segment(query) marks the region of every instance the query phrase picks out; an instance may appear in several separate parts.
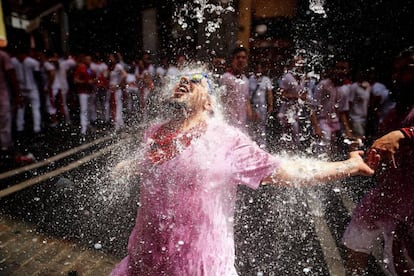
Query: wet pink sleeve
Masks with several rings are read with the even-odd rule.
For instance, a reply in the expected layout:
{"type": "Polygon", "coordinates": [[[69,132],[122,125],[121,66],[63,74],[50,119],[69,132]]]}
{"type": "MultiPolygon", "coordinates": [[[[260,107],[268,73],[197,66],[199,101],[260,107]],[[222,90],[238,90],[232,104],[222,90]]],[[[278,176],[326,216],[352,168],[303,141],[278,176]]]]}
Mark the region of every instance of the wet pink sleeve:
{"type": "Polygon", "coordinates": [[[248,140],[243,142],[238,143],[231,153],[231,162],[232,176],[235,183],[245,185],[255,189],[259,187],[261,181],[266,177],[271,175],[275,169],[279,167],[280,163],[278,159],[267,152],[261,149],[253,142],[248,140]]]}

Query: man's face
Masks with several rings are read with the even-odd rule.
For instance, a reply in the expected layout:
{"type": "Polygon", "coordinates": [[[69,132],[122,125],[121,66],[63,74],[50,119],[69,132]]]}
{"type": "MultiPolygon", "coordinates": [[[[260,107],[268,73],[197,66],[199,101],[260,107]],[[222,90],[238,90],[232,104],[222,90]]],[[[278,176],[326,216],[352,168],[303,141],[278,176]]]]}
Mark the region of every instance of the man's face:
{"type": "Polygon", "coordinates": [[[151,64],[151,58],[150,54],[146,53],[144,54],[142,59],[145,64],[151,64]]]}
{"type": "Polygon", "coordinates": [[[210,97],[208,93],[208,84],[205,78],[197,76],[182,76],[177,84],[174,86],[172,96],[169,101],[177,107],[184,108],[187,113],[194,114],[206,110],[210,102],[210,97]]]}
{"type": "Polygon", "coordinates": [[[245,51],[241,51],[234,56],[232,60],[232,66],[234,70],[240,71],[244,70],[247,65],[247,63],[248,59],[247,54],[245,51]]]}
{"type": "Polygon", "coordinates": [[[181,66],[184,65],[184,64],[186,60],[185,56],[181,55],[177,58],[177,66],[181,66]]]}
{"type": "Polygon", "coordinates": [[[84,61],[87,66],[89,66],[91,64],[92,60],[91,56],[88,55],[87,57],[86,55],[84,61]]]}
{"type": "Polygon", "coordinates": [[[349,75],[350,69],[349,63],[346,61],[338,61],[335,65],[335,72],[339,80],[342,81],[346,79],[349,75]]]}
{"type": "Polygon", "coordinates": [[[263,72],[263,70],[262,65],[256,65],[254,71],[254,72],[256,75],[257,76],[261,76],[263,72]]]}

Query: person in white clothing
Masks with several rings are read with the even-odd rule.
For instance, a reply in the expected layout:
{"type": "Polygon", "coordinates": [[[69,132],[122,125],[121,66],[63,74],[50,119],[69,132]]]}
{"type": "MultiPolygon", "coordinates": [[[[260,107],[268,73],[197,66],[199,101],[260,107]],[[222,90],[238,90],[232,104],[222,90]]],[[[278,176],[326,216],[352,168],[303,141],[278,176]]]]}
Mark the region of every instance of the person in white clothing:
{"type": "Polygon", "coordinates": [[[116,131],[124,127],[123,110],[123,102],[122,98],[123,94],[123,90],[125,85],[125,81],[127,76],[127,73],[121,63],[117,62],[114,57],[110,57],[108,62],[109,78],[110,101],[111,107],[111,112],[112,118],[114,125],[116,131]]]}
{"type": "Polygon", "coordinates": [[[219,81],[220,85],[226,87],[221,96],[221,100],[223,104],[223,113],[225,118],[228,123],[247,132],[247,124],[249,120],[252,120],[252,109],[249,94],[249,82],[247,77],[245,76],[244,71],[247,66],[248,60],[248,53],[246,48],[242,47],[238,47],[232,51],[232,58],[230,70],[223,74],[219,81]]]}
{"type": "Polygon", "coordinates": [[[67,71],[72,68],[76,66],[75,60],[71,58],[64,59],[59,57],[58,53],[53,53],[44,64],[44,68],[48,68],[53,64],[53,74],[52,79],[48,82],[52,81],[51,86],[47,91],[49,91],[46,102],[46,106],[50,117],[50,124],[52,127],[56,126],[59,122],[58,115],[63,116],[64,122],[69,125],[71,121],[70,115],[67,103],[67,96],[69,88],[67,77],[67,71]]]}
{"type": "Polygon", "coordinates": [[[125,88],[126,100],[125,100],[127,116],[127,119],[136,118],[140,110],[140,94],[139,90],[138,83],[135,73],[135,68],[132,67],[127,74],[125,82],[126,83],[125,88]]]}
{"type": "Polygon", "coordinates": [[[279,121],[282,128],[282,142],[286,144],[292,150],[296,150],[300,148],[300,144],[302,137],[302,133],[299,124],[299,115],[300,111],[299,98],[304,93],[309,94],[305,86],[305,75],[304,68],[305,66],[304,59],[299,55],[293,57],[283,74],[278,81],[278,95],[280,98],[280,105],[277,111],[277,118],[279,121]]]}
{"type": "Polygon", "coordinates": [[[162,56],[160,62],[159,66],[156,69],[155,81],[160,84],[162,84],[167,73],[168,67],[169,69],[169,64],[168,57],[166,56],[162,56]]]}
{"type": "Polygon", "coordinates": [[[36,135],[41,132],[41,111],[40,113],[41,104],[38,86],[37,85],[34,74],[39,73],[40,69],[40,63],[35,59],[29,56],[28,52],[24,51],[19,53],[16,57],[12,58],[12,63],[15,69],[21,92],[24,99],[23,104],[17,109],[16,120],[16,128],[18,132],[23,132],[25,127],[25,110],[28,104],[32,108],[33,125],[33,131],[36,135]]]}
{"type": "Polygon", "coordinates": [[[337,152],[336,144],[340,129],[340,123],[338,113],[339,102],[338,87],[338,80],[335,74],[335,70],[330,69],[321,81],[317,84],[314,95],[314,100],[317,119],[321,134],[322,142],[320,146],[323,146],[324,151],[327,152],[330,157],[334,157],[337,152]]]}
{"type": "Polygon", "coordinates": [[[176,63],[168,67],[166,74],[166,76],[170,78],[174,78],[178,76],[183,69],[186,63],[187,59],[185,55],[183,54],[179,54],[176,59],[176,63]]]}
{"type": "Polygon", "coordinates": [[[20,106],[22,101],[19,86],[16,77],[15,71],[12,64],[11,59],[8,53],[0,49],[0,157],[7,155],[7,151],[11,150],[13,146],[12,131],[12,103],[11,99],[14,99],[14,104],[18,107],[20,106]],[[6,84],[10,83],[10,87],[6,84]]]}
{"type": "Polygon", "coordinates": [[[367,77],[363,71],[359,71],[357,75],[357,81],[353,83],[350,87],[349,104],[349,115],[350,123],[352,131],[352,135],[356,138],[364,138],[366,133],[366,127],[368,111],[368,106],[371,92],[372,88],[369,82],[367,77]]]}
{"type": "Polygon", "coordinates": [[[150,94],[154,87],[153,79],[151,74],[147,67],[146,69],[145,63],[141,58],[138,62],[135,72],[135,74],[138,86],[139,97],[140,117],[141,121],[145,121],[147,119],[148,111],[148,103],[150,95],[150,94]]]}
{"type": "Polygon", "coordinates": [[[153,79],[155,76],[155,68],[153,64],[152,65],[151,52],[149,51],[145,51],[141,58],[143,62],[144,68],[150,75],[153,79]]]}
{"type": "Polygon", "coordinates": [[[109,123],[110,119],[110,107],[109,100],[110,96],[109,89],[109,76],[108,65],[104,62],[100,56],[96,56],[90,66],[91,69],[96,73],[96,77],[97,81],[95,86],[96,104],[96,110],[98,119],[105,123],[109,123]]]}
{"type": "Polygon", "coordinates": [[[263,67],[261,63],[257,63],[254,67],[254,74],[251,75],[249,79],[249,90],[251,102],[253,113],[256,118],[252,125],[252,135],[254,139],[262,148],[266,147],[266,126],[267,116],[272,113],[273,107],[273,93],[272,91],[273,87],[270,78],[263,74],[263,67]]]}
{"type": "Polygon", "coordinates": [[[56,78],[56,74],[58,67],[57,60],[53,59],[52,54],[48,52],[47,54],[43,53],[39,53],[40,66],[42,78],[43,89],[44,97],[44,101],[47,113],[49,117],[49,127],[56,127],[58,123],[57,116],[57,110],[58,96],[60,85],[56,78]]]}
{"type": "Polygon", "coordinates": [[[91,57],[89,56],[80,55],[78,64],[76,69],[74,73],[74,81],[79,98],[80,114],[81,135],[85,136],[90,129],[90,124],[93,120],[94,106],[95,102],[93,96],[91,96],[94,92],[94,87],[96,80],[96,75],[90,68],[91,57]]]}
{"type": "Polygon", "coordinates": [[[67,98],[69,90],[68,78],[67,75],[68,71],[76,67],[76,61],[71,56],[65,57],[67,58],[59,57],[56,53],[54,58],[57,58],[58,62],[57,64],[59,68],[58,68],[55,79],[59,84],[60,93],[59,91],[60,99],[60,104],[61,112],[64,116],[65,124],[71,124],[71,117],[68,106],[67,102],[67,98]]]}

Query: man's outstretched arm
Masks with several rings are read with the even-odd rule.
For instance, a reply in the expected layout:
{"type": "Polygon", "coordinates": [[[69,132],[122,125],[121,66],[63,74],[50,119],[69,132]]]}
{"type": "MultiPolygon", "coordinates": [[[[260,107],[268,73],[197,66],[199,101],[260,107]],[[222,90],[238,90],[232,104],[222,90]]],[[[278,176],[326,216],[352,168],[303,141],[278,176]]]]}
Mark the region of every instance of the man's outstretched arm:
{"type": "MultiPolygon", "coordinates": [[[[270,184],[284,186],[310,186],[358,175],[367,176],[371,176],[374,174],[374,170],[367,165],[361,157],[363,153],[362,151],[355,151],[350,153],[350,158],[346,160],[333,162],[321,161],[310,159],[290,160],[283,162],[279,168],[271,175],[265,178],[262,182],[264,184],[270,184]]],[[[379,162],[379,156],[374,154],[370,163],[375,164],[379,162]]]]}

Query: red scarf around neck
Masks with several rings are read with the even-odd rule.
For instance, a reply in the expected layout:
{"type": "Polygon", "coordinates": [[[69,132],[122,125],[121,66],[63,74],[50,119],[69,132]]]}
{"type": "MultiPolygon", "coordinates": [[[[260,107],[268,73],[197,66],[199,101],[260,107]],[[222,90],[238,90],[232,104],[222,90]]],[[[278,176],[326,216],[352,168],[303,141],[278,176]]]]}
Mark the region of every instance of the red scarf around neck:
{"type": "Polygon", "coordinates": [[[162,125],[152,136],[152,143],[148,155],[152,163],[156,164],[160,164],[173,158],[179,153],[190,145],[193,139],[199,138],[206,130],[207,126],[206,122],[203,121],[186,131],[181,131],[180,129],[176,129],[172,128],[166,124],[162,125]]]}

